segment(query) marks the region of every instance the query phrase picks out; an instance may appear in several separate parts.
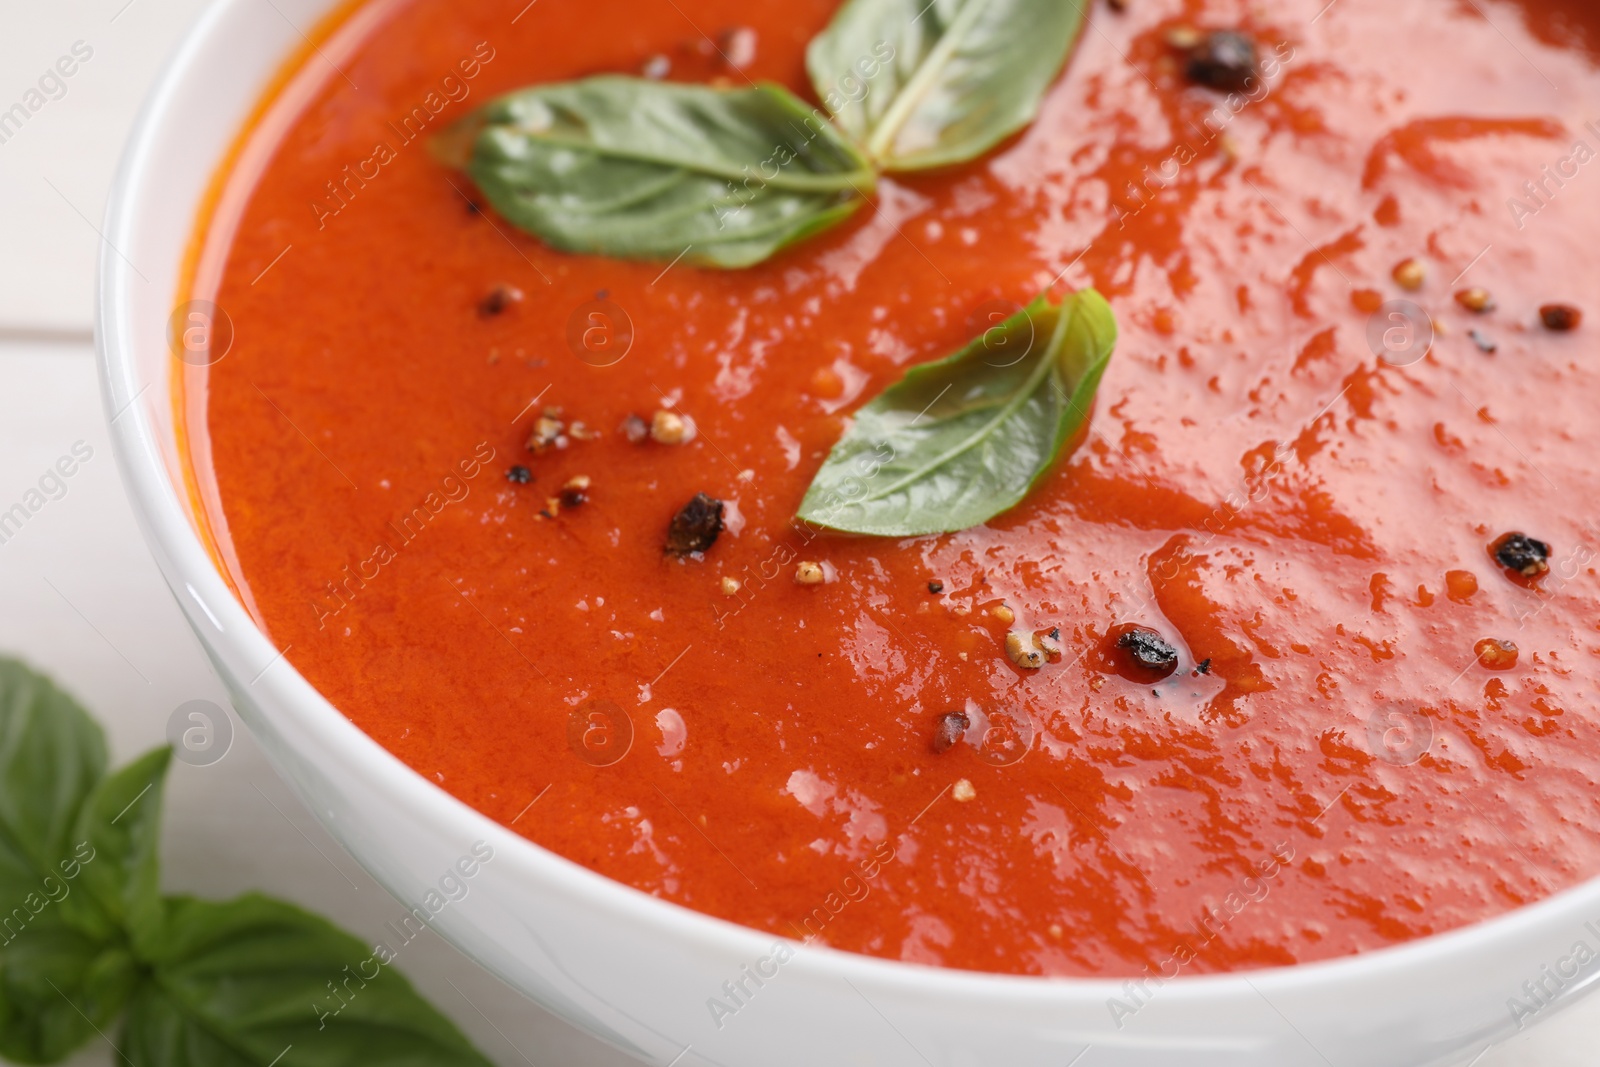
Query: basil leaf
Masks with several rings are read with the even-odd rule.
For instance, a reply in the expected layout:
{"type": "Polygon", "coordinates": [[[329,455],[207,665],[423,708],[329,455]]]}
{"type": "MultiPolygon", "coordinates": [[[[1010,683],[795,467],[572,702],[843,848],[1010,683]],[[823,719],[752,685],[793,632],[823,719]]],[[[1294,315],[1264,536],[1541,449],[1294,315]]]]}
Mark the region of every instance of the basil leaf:
{"type": "Polygon", "coordinates": [[[150,962],[154,974],[131,1002],[122,1050],[134,1064],[168,1067],[348,1067],[491,1067],[454,1025],[417,994],[403,976],[378,959],[373,949],[319,918],[286,903],[251,894],[224,903],[169,897],[163,942],[150,962]]]}
{"type": "Polygon", "coordinates": [[[97,1028],[106,1029],[121,1011],[137,981],[136,964],[125,946],[104,943],[67,925],[55,914],[44,910],[0,949],[0,1057],[19,1063],[57,1063],[94,1036],[97,1028]]]}
{"type": "Polygon", "coordinates": [[[825,31],[808,46],[807,65],[814,87],[841,124],[885,171],[926,169],[974,159],[1035,119],[1042,97],[1059,72],[1084,20],[1084,0],[847,0],[825,31]]]}
{"type": "Polygon", "coordinates": [[[69,916],[91,903],[125,931],[136,949],[147,952],[157,937],[164,911],[160,894],[158,853],[164,782],[172,751],[165,746],[151,751],[105,779],[90,796],[82,810],[75,833],[76,840],[89,843],[92,858],[83,864],[77,884],[83,896],[73,895],[62,903],[69,916]]]}
{"type": "Polygon", "coordinates": [[[759,262],[786,245],[835,224],[856,210],[875,184],[873,170],[825,117],[776,84],[729,91],[611,75],[523,90],[493,101],[472,121],[483,123],[466,169],[501,216],[560,250],[645,259],[683,259],[697,264],[734,269],[759,262]]]}
{"type": "Polygon", "coordinates": [[[885,536],[911,536],[954,531],[978,525],[1017,504],[1054,462],[1065,444],[1084,422],[1116,341],[1116,323],[1110,307],[1095,290],[1083,290],[1054,305],[1044,296],[949,357],[916,367],[860,410],[819,471],[798,510],[802,519],[847,532],[885,536]]]}
{"type": "Polygon", "coordinates": [[[93,1026],[109,1024],[126,999],[133,980],[132,961],[108,916],[74,890],[90,850],[74,833],[76,823],[105,772],[106,750],[102,732],[80,705],[47,678],[15,660],[0,658],[0,1056],[17,1062],[39,1063],[59,1061],[93,1035],[93,1026]]]}
{"type": "Polygon", "coordinates": [[[0,912],[11,908],[29,893],[39,892],[45,876],[60,877],[74,850],[73,828],[85,799],[105,772],[106,752],[102,731],[80,706],[48,679],[15,660],[0,658],[0,912]]]}

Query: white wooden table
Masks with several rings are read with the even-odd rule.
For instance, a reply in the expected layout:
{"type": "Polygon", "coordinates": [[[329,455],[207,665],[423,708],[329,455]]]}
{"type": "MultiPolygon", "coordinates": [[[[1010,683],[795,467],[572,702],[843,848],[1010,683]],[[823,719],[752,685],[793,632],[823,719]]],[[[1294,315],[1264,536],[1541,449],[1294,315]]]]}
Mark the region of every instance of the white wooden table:
{"type": "MultiPolygon", "coordinates": [[[[163,742],[168,718],[181,702],[202,697],[225,705],[225,697],[143,544],[117,476],[99,400],[91,343],[93,273],[104,201],[122,142],[151,80],[205,0],[52,0],[48,3],[7,3],[0,20],[0,111],[21,98],[43,72],[80,40],[94,55],[20,130],[0,144],[0,511],[19,498],[55,460],[83,440],[94,454],[67,487],[0,548],[0,651],[22,656],[55,675],[105,723],[117,761],[163,742]]],[[[167,889],[219,897],[255,888],[291,899],[371,940],[396,905],[326,834],[273,773],[242,729],[225,759],[206,768],[173,763],[163,853],[167,889]]],[[[618,1067],[633,1062],[583,1036],[517,995],[430,933],[408,954],[402,970],[503,1067],[618,1067]]],[[[1483,1055],[1476,1067],[1592,1067],[1600,1041],[1600,996],[1483,1055]]],[[[117,1058],[104,1044],[90,1047],[71,1062],[79,1067],[111,1067],[117,1058]]]]}

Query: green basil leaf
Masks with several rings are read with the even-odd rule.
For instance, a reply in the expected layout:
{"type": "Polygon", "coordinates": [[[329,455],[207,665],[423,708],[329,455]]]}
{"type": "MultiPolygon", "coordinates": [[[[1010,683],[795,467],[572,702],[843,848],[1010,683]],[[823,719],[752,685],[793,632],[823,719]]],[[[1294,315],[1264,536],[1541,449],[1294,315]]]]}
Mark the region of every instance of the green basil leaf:
{"type": "Polygon", "coordinates": [[[491,102],[472,122],[482,124],[466,169],[501,216],[561,250],[640,259],[675,259],[725,269],[757,263],[785,246],[839,222],[858,208],[875,183],[872,168],[825,117],[776,84],[731,91],[611,75],[523,90],[491,102]]]}
{"type": "Polygon", "coordinates": [[[128,999],[138,979],[136,964],[125,945],[105,943],[68,926],[58,914],[43,910],[21,931],[0,936],[0,1057],[21,1064],[57,1063],[111,1024],[128,999]]]}
{"type": "Polygon", "coordinates": [[[1117,339],[1116,323],[1110,307],[1095,290],[1082,290],[1053,305],[1044,296],[949,357],[916,367],[857,412],[850,427],[831,451],[804,498],[798,515],[809,522],[849,532],[885,536],[912,536],[961,530],[982,523],[1022,501],[1084,421],[1117,339]]]}
{"type": "Polygon", "coordinates": [[[105,773],[106,749],[102,731],[80,705],[48,679],[15,660],[0,658],[0,913],[16,905],[26,894],[39,892],[45,876],[60,878],[74,851],[73,828],[86,798],[105,773]]]}
{"type": "Polygon", "coordinates": [[[845,130],[866,148],[867,155],[888,171],[919,170],[974,159],[1035,119],[1042,97],[1059,72],[1084,20],[1084,0],[848,0],[808,49],[807,66],[817,92],[845,130]]]}
{"type": "Polygon", "coordinates": [[[165,776],[172,753],[166,746],[151,751],[102,781],[83,806],[74,837],[91,849],[77,882],[81,895],[70,896],[62,903],[67,915],[76,916],[91,904],[125,931],[135,948],[145,953],[159,935],[163,912],[159,881],[159,839],[165,776]]]}
{"type": "Polygon", "coordinates": [[[90,848],[73,830],[106,769],[104,734],[79,704],[47,678],[15,660],[0,658],[0,1055],[17,1062],[42,1063],[59,1061],[92,1036],[94,1026],[108,1024],[126,999],[132,980],[132,962],[109,917],[75,890],[90,848]]]}
{"type": "Polygon", "coordinates": [[[130,1004],[122,1049],[132,1063],[176,1067],[489,1067],[489,1062],[389,964],[382,963],[373,949],[319,918],[286,903],[252,894],[225,903],[170,897],[161,949],[150,962],[154,974],[130,1004]]]}

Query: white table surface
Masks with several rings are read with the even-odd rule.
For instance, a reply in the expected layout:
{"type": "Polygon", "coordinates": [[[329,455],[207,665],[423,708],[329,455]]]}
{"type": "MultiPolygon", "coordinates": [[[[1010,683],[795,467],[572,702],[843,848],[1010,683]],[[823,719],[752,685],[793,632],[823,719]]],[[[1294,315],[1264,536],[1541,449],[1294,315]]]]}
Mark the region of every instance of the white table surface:
{"type": "MultiPolygon", "coordinates": [[[[171,711],[189,699],[227,700],[142,542],[117,475],[99,399],[91,342],[94,263],[105,196],[125,134],[152,78],[205,0],[6,0],[0,19],[0,110],[21,97],[43,70],[80,40],[95,49],[60,99],[52,100],[0,149],[0,457],[0,506],[9,505],[78,440],[95,450],[62,499],[53,501],[0,549],[0,652],[24,657],[65,683],[106,726],[116,761],[162,743],[171,711]]],[[[269,767],[242,729],[225,759],[207,768],[173,763],[163,841],[166,889],[220,897],[258,888],[328,916],[363,938],[374,938],[397,904],[318,826],[269,767]]],[[[408,955],[401,969],[496,1062],[506,1067],[619,1067],[632,1062],[547,1015],[429,932],[408,955]]],[[[1600,1057],[1600,997],[1592,998],[1481,1056],[1475,1067],[1591,1067],[1600,1057]]],[[[118,1060],[102,1043],[69,1061],[77,1067],[109,1067],[118,1060]]]]}

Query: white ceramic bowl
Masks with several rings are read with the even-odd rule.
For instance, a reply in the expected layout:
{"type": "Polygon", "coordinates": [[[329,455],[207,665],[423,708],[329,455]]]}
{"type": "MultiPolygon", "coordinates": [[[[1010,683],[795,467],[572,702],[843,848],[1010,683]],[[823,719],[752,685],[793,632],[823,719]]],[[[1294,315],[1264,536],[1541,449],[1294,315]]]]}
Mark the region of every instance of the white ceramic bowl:
{"type": "Polygon", "coordinates": [[[1185,977],[1139,990],[1120,981],[1000,977],[894,963],[804,945],[733,1014],[716,1021],[707,1002],[773,950],[773,937],[682,909],[596,875],[511,833],[420,777],[360,731],[298,674],[254,625],[203,549],[180,479],[165,323],[176,303],[181,261],[207,184],[240,126],[282,62],[332,5],[331,0],[220,0],[191,32],[144,108],[111,197],[100,264],[97,338],[107,411],[120,467],[152,551],[241,714],[275,765],[344,846],[401,901],[417,906],[477,841],[491,846],[495,856],[467,881],[468,893],[431,917],[438,932],[543,1006],[647,1062],[755,1067],[815,1067],[819,1064],[1083,1067],[1401,1067],[1461,1063],[1516,1027],[1509,998],[1534,1006],[1523,981],[1543,982],[1550,1002],[1531,1018],[1545,1018],[1590,986],[1600,964],[1551,980],[1579,940],[1600,951],[1600,883],[1593,882],[1490,922],[1362,957],[1233,976],[1185,977]],[[1109,1001],[1140,1008],[1116,1026],[1109,1001]]]}

